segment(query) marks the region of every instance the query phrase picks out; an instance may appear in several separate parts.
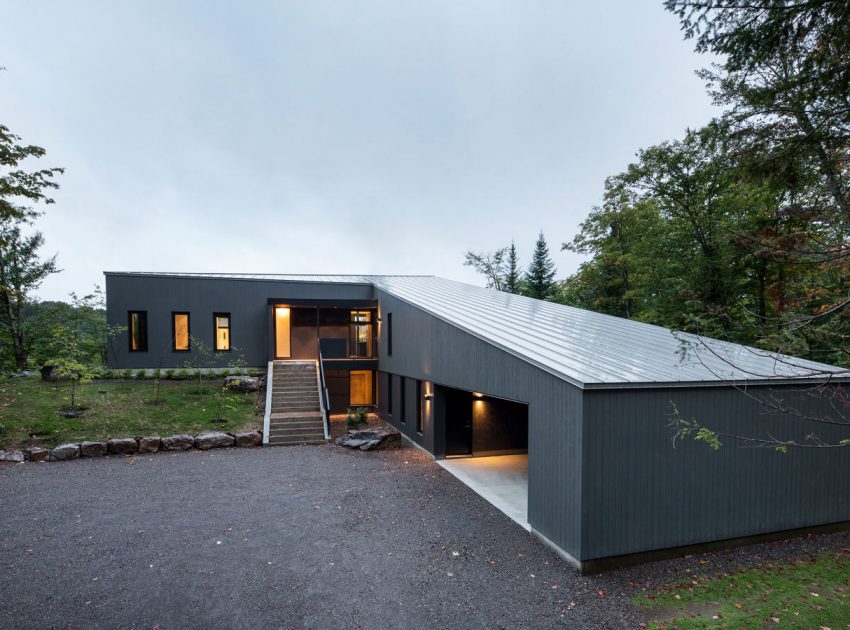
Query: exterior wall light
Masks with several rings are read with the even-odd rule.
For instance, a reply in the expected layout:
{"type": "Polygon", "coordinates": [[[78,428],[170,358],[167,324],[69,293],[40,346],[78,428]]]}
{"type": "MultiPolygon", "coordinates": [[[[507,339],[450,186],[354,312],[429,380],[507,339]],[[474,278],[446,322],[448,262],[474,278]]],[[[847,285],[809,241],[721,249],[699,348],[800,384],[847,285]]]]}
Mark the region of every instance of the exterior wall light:
{"type": "Polygon", "coordinates": [[[425,394],[424,397],[425,400],[432,400],[433,396],[432,394],[425,394]]]}
{"type": "Polygon", "coordinates": [[[473,392],[473,397],[477,399],[483,399],[485,394],[477,392],[473,392]]]}

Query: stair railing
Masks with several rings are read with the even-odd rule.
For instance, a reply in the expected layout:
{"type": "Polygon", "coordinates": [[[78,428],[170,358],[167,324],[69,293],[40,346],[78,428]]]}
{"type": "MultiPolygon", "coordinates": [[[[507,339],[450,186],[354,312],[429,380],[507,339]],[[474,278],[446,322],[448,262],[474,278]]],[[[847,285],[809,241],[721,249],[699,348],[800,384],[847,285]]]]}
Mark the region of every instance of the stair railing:
{"type": "Polygon", "coordinates": [[[269,445],[270,427],[270,420],[272,404],[273,378],[273,370],[274,362],[269,360],[268,364],[266,382],[265,381],[266,393],[263,426],[263,434],[262,441],[263,445],[269,445]]]}
{"type": "Polygon", "coordinates": [[[322,412],[325,439],[329,441],[330,437],[329,418],[330,409],[328,392],[325,379],[323,363],[323,357],[321,347],[321,339],[318,337],[318,368],[320,393],[319,391],[321,414],[322,412]]]}

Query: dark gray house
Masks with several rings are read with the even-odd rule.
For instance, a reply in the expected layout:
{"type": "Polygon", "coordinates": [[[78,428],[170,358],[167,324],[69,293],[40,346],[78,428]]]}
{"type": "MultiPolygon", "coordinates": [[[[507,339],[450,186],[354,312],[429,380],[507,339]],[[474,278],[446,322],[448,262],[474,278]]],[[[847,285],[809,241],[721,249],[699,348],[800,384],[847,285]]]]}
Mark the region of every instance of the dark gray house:
{"type": "Polygon", "coordinates": [[[109,364],[115,368],[181,367],[189,357],[202,358],[207,367],[224,367],[240,356],[245,365],[267,369],[271,382],[264,430],[267,443],[319,440],[327,436],[326,412],[371,405],[409,439],[438,459],[527,453],[527,522],[531,529],[572,563],[586,570],[656,552],[819,526],[838,526],[850,522],[850,449],[796,449],[785,454],[728,443],[717,452],[690,440],[673,445],[668,424],[673,410],[718,429],[753,437],[779,434],[802,442],[814,428],[808,416],[829,417],[839,423],[815,426],[823,440],[847,439],[848,424],[837,419],[835,401],[815,394],[808,384],[830,373],[836,383],[848,375],[837,368],[718,341],[675,335],[667,329],[428,276],[314,276],[234,274],[107,273],[106,284],[108,323],[126,328],[109,342],[109,364]],[[693,343],[692,351],[683,353],[683,341],[693,343]],[[763,401],[783,401],[777,410],[763,401]]]}

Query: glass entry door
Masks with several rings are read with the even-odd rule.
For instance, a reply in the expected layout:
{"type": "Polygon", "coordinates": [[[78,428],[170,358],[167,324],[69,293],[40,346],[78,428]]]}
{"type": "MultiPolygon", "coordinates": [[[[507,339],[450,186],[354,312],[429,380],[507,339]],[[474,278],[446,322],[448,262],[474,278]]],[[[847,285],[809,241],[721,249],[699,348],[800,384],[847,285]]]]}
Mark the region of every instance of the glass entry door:
{"type": "Polygon", "coordinates": [[[274,311],[275,343],[275,359],[291,358],[291,310],[287,307],[275,306],[274,311]]]}

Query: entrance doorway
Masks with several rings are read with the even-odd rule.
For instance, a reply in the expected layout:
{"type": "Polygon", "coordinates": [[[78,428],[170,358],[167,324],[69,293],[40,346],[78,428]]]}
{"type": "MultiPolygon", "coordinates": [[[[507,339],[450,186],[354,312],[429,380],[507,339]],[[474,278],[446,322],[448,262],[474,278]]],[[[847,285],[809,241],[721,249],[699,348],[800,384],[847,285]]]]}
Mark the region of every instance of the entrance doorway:
{"type": "Polygon", "coordinates": [[[274,311],[275,343],[275,359],[285,359],[291,357],[291,310],[289,307],[275,306],[274,311]]]}
{"type": "Polygon", "coordinates": [[[444,388],[445,406],[446,413],[445,424],[445,455],[449,457],[472,456],[472,392],[449,388],[444,388]]]}
{"type": "Polygon", "coordinates": [[[350,390],[349,395],[350,405],[356,406],[373,405],[373,382],[371,370],[352,370],[350,373],[350,390]]]}

